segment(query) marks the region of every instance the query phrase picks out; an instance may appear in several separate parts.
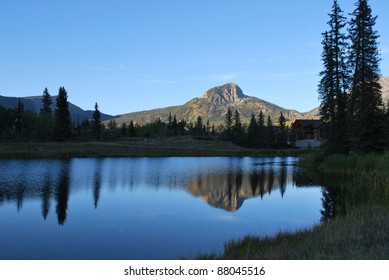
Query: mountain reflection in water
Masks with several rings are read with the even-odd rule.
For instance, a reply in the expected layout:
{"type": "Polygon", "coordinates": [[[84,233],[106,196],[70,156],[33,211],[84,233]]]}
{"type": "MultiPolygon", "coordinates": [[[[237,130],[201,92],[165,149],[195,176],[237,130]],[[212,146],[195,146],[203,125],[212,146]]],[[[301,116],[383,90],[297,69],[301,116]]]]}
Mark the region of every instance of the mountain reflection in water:
{"type": "Polygon", "coordinates": [[[231,159],[230,166],[196,166],[195,170],[188,169],[180,165],[176,166],[177,170],[166,169],[166,160],[175,162],[173,157],[168,159],[147,159],[150,161],[144,172],[138,172],[145,167],[144,159],[140,159],[138,163],[134,163],[135,159],[129,160],[128,172],[119,172],[126,167],[122,160],[100,159],[48,160],[30,160],[0,161],[1,168],[0,177],[0,205],[6,201],[15,201],[17,210],[21,211],[24,199],[41,199],[41,212],[45,220],[51,208],[51,204],[55,202],[55,210],[58,220],[58,224],[63,225],[67,219],[68,201],[72,191],[77,191],[83,188],[91,189],[93,193],[93,205],[97,209],[101,194],[102,185],[107,185],[112,189],[119,187],[126,187],[130,192],[140,187],[151,188],[157,190],[161,188],[182,189],[202,199],[211,206],[233,212],[237,211],[243,204],[245,200],[259,196],[263,197],[265,193],[269,194],[278,188],[282,197],[285,193],[287,184],[294,182],[293,163],[298,159],[292,158],[287,159],[288,164],[269,158],[259,164],[252,163],[249,170],[243,170],[238,158],[231,159]]]}

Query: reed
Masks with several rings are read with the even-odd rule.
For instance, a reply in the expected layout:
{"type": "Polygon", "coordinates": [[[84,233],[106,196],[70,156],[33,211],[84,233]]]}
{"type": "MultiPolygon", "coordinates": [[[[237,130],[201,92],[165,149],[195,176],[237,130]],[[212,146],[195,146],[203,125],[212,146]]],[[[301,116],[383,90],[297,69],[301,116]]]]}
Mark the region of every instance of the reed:
{"type": "Polygon", "coordinates": [[[336,260],[385,259],[389,259],[389,238],[388,234],[389,230],[389,212],[387,208],[383,207],[372,206],[368,207],[358,208],[348,215],[340,217],[315,227],[313,229],[301,231],[296,233],[281,233],[273,237],[258,238],[256,237],[247,237],[241,240],[233,241],[226,244],[224,254],[219,258],[224,259],[263,259],[280,260],[295,259],[315,260],[319,259],[336,260]]]}

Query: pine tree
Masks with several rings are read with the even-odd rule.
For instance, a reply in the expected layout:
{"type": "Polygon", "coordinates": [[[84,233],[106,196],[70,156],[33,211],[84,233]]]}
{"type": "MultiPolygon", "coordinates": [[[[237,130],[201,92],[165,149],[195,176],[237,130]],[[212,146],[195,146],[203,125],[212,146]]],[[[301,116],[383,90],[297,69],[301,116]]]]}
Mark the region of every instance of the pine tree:
{"type": "Polygon", "coordinates": [[[228,139],[230,139],[232,136],[232,130],[233,120],[233,116],[230,108],[229,107],[225,116],[225,120],[226,126],[225,130],[227,138],[228,139]]]}
{"type": "Polygon", "coordinates": [[[353,72],[351,94],[350,106],[349,110],[350,114],[349,118],[351,125],[350,135],[352,147],[355,151],[365,153],[382,151],[385,145],[383,115],[384,115],[384,107],[381,94],[381,87],[378,81],[380,74],[379,64],[380,60],[378,45],[379,34],[373,29],[377,18],[372,16],[372,12],[367,0],[360,0],[355,4],[356,8],[352,14],[352,18],[350,22],[349,32],[351,43],[350,60],[353,72]]]}
{"type": "Polygon", "coordinates": [[[173,118],[171,114],[171,113],[170,111],[168,117],[167,132],[167,136],[169,137],[173,136],[173,130],[172,126],[173,118]]]}
{"type": "Polygon", "coordinates": [[[52,111],[51,107],[52,103],[52,99],[50,93],[49,93],[47,88],[45,88],[42,97],[42,103],[41,114],[42,114],[46,116],[50,116],[52,115],[52,111]]]}
{"type": "Polygon", "coordinates": [[[202,136],[203,134],[203,124],[202,117],[200,116],[198,116],[197,119],[195,126],[195,135],[198,136],[202,136]]]}
{"type": "Polygon", "coordinates": [[[172,127],[172,132],[173,136],[177,136],[178,134],[178,124],[176,115],[173,116],[172,127]]]}
{"type": "Polygon", "coordinates": [[[18,137],[19,136],[22,134],[24,123],[23,116],[24,118],[24,105],[21,100],[22,99],[18,99],[18,104],[16,110],[16,118],[14,122],[15,130],[15,131],[18,137]]]}
{"type": "Polygon", "coordinates": [[[42,105],[40,112],[39,126],[39,130],[38,132],[40,139],[44,140],[48,140],[52,138],[53,137],[54,121],[51,107],[53,102],[52,103],[52,98],[47,88],[45,88],[43,92],[42,99],[41,101],[42,105]]]}
{"type": "Polygon", "coordinates": [[[101,116],[97,102],[95,104],[95,109],[93,115],[92,121],[92,125],[93,137],[96,139],[100,139],[101,137],[101,132],[102,128],[101,121],[101,116]]]}
{"type": "Polygon", "coordinates": [[[279,124],[278,130],[276,136],[276,145],[278,148],[282,148],[287,147],[287,133],[286,120],[281,111],[280,115],[279,120],[278,126],[279,124]]]}
{"type": "Polygon", "coordinates": [[[388,100],[387,109],[386,107],[385,123],[384,128],[385,126],[386,135],[385,133],[386,141],[386,148],[389,149],[389,102],[388,100]]]}
{"type": "Polygon", "coordinates": [[[267,138],[266,133],[267,135],[265,123],[265,118],[263,114],[262,110],[261,110],[258,117],[258,129],[256,137],[257,139],[258,147],[260,148],[264,148],[267,144],[267,138]]]}
{"type": "Polygon", "coordinates": [[[240,115],[237,109],[236,108],[234,115],[233,120],[234,118],[233,130],[234,138],[238,141],[240,141],[242,136],[242,126],[240,118],[240,115]]]}
{"type": "Polygon", "coordinates": [[[135,126],[133,121],[131,119],[129,126],[129,134],[128,132],[129,137],[135,137],[136,135],[136,131],[135,126]]]}
{"type": "Polygon", "coordinates": [[[67,97],[67,92],[64,87],[60,87],[58,96],[56,100],[55,123],[56,134],[56,138],[59,140],[65,140],[70,138],[71,136],[71,119],[68,102],[67,100],[68,96],[67,97]]]}
{"type": "Polygon", "coordinates": [[[347,40],[347,36],[342,32],[346,25],[346,19],[336,0],[334,0],[331,14],[329,14],[330,20],[328,23],[330,30],[323,33],[323,39],[322,43],[323,47],[322,58],[324,69],[320,74],[321,78],[318,90],[321,102],[320,107],[321,118],[325,124],[325,134],[327,151],[331,153],[347,153],[349,144],[346,131],[347,125],[347,92],[349,89],[349,68],[347,58],[347,51],[348,47],[347,40]]]}
{"type": "Polygon", "coordinates": [[[248,141],[250,146],[254,146],[255,147],[257,143],[257,133],[258,127],[256,119],[254,114],[252,114],[248,128],[248,141]]]}
{"type": "Polygon", "coordinates": [[[266,127],[266,140],[265,142],[267,147],[270,147],[268,148],[274,147],[275,141],[275,136],[274,127],[271,120],[270,115],[268,115],[266,127]]]}

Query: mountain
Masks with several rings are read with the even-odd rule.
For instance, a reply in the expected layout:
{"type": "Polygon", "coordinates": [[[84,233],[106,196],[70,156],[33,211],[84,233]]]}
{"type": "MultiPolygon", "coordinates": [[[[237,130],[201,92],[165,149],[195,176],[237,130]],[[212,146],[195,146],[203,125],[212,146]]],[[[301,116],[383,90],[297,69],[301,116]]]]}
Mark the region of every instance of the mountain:
{"type": "MultiPolygon", "coordinates": [[[[21,98],[15,97],[6,97],[0,95],[0,106],[6,108],[10,108],[14,109],[17,108],[18,103],[20,99],[24,106],[24,110],[39,113],[42,106],[42,96],[22,97],[21,98]]],[[[84,110],[77,106],[69,102],[69,109],[73,122],[80,122],[86,119],[91,119],[94,111],[90,110],[84,110]]],[[[103,121],[111,119],[116,116],[113,116],[101,113],[101,120],[103,121]]],[[[52,96],[53,103],[51,107],[54,113],[56,107],[55,103],[57,96],[52,96]]]]}
{"type": "Polygon", "coordinates": [[[116,123],[129,123],[132,119],[135,123],[142,124],[152,122],[159,118],[163,121],[167,121],[169,114],[176,115],[178,120],[184,120],[188,122],[195,122],[200,115],[205,123],[208,119],[211,123],[220,123],[224,122],[226,113],[229,107],[234,114],[236,108],[240,114],[242,123],[248,123],[253,113],[258,115],[261,109],[265,116],[270,115],[273,121],[277,121],[281,111],[287,119],[291,120],[299,118],[313,117],[310,115],[304,115],[295,110],[288,110],[258,98],[245,95],[239,86],[233,83],[229,83],[224,85],[212,88],[205,92],[201,97],[195,98],[180,106],[176,106],[146,111],[136,112],[122,115],[116,119],[116,123]]]}
{"type": "MultiPolygon", "coordinates": [[[[389,76],[384,76],[379,78],[379,82],[382,88],[382,96],[383,102],[385,106],[388,106],[389,102],[389,76]]],[[[308,112],[302,114],[305,116],[320,116],[320,109],[321,108],[317,107],[308,112]]]]}
{"type": "Polygon", "coordinates": [[[379,81],[381,85],[382,89],[382,97],[385,105],[388,105],[389,99],[389,76],[384,76],[386,77],[381,77],[379,81]]]}

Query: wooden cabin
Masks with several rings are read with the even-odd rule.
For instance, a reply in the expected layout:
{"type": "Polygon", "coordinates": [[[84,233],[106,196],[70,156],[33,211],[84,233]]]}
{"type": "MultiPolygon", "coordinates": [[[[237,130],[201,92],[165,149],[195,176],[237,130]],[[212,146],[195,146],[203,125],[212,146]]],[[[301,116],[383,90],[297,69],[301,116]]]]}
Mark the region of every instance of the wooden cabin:
{"type": "Polygon", "coordinates": [[[303,119],[297,119],[292,125],[292,129],[294,133],[296,139],[295,146],[299,148],[319,148],[321,144],[321,129],[323,124],[323,120],[303,119]]]}

